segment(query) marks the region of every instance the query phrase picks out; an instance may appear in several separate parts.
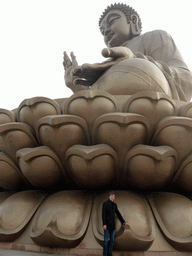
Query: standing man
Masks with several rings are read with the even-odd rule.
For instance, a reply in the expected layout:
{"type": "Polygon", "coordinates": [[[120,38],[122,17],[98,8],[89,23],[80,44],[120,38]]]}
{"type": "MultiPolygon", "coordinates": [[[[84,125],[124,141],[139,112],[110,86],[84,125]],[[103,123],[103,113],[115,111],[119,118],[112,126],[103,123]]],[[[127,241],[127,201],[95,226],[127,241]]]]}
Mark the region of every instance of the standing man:
{"type": "Polygon", "coordinates": [[[102,217],[104,233],[104,237],[103,254],[105,256],[112,256],[112,253],[115,235],[115,213],[123,225],[129,225],[123,218],[118,209],[116,203],[114,203],[115,195],[115,194],[112,190],[109,194],[109,199],[105,202],[103,203],[102,210],[102,217]],[[109,243],[108,245],[108,238],[110,238],[109,243]]]}

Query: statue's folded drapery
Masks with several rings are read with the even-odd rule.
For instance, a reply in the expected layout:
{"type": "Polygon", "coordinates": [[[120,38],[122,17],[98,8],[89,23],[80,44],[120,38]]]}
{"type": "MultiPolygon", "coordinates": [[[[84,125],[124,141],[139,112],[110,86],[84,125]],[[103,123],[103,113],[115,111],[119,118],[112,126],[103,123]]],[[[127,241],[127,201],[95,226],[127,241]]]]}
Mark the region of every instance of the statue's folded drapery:
{"type": "Polygon", "coordinates": [[[170,35],[166,32],[161,30],[155,30],[136,37],[129,41],[124,43],[124,45],[133,51],[137,58],[143,58],[147,59],[157,65],[161,70],[169,83],[172,94],[172,98],[178,100],[190,101],[192,96],[192,74],[189,70],[182,57],[173,40],[170,35]]]}

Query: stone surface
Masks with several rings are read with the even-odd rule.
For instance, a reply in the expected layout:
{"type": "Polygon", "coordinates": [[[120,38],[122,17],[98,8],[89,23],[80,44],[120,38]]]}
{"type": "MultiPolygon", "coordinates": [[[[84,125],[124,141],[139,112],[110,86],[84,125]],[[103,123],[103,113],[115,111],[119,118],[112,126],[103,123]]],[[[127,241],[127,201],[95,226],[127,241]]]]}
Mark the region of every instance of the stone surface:
{"type": "Polygon", "coordinates": [[[102,255],[103,233],[101,215],[102,203],[107,199],[108,190],[116,190],[116,199],[119,209],[123,216],[131,225],[127,228],[123,227],[117,219],[114,249],[114,256],[189,256],[192,249],[192,185],[191,165],[192,161],[192,103],[190,102],[192,94],[192,75],[183,60],[172,38],[164,31],[157,31],[141,34],[141,20],[136,11],[124,4],[114,4],[107,8],[102,15],[99,22],[100,29],[108,48],[103,49],[102,55],[109,59],[102,63],[78,65],[75,55],[68,56],[65,51],[64,56],[65,84],[75,92],[69,99],[49,99],[41,96],[23,100],[17,109],[11,111],[0,109],[0,248],[61,255],[102,255]]]}

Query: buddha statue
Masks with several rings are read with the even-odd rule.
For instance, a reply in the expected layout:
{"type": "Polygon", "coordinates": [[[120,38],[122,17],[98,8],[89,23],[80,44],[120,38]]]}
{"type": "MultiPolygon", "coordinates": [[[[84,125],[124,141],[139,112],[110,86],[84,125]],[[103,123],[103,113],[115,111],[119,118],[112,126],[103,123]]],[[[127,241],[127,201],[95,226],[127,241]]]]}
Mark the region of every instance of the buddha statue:
{"type": "Polygon", "coordinates": [[[65,51],[64,56],[65,80],[67,86],[75,92],[85,89],[83,86],[87,85],[91,86],[93,90],[102,90],[114,95],[132,95],[138,92],[147,91],[163,92],[176,100],[190,101],[192,94],[192,74],[188,69],[183,59],[172,38],[164,31],[158,30],[141,34],[142,24],[138,13],[133,9],[125,4],[111,4],[103,13],[99,21],[100,31],[104,38],[105,43],[108,48],[102,49],[102,55],[109,59],[102,63],[90,64],[86,64],[79,66],[73,53],[71,53],[71,60],[65,51]]]}

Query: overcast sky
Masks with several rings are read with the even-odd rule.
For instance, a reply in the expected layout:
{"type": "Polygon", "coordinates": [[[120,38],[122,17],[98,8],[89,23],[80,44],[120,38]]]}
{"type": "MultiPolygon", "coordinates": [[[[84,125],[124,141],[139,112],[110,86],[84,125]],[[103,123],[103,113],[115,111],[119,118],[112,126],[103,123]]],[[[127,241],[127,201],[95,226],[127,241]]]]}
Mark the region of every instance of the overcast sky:
{"type": "MultiPolygon", "coordinates": [[[[63,76],[64,74],[62,63],[64,49],[66,52],[74,51],[79,64],[99,62],[105,60],[101,55],[101,51],[105,46],[102,36],[99,31],[98,22],[100,15],[107,6],[118,1],[106,0],[99,1],[87,0],[0,0],[0,83],[1,87],[0,98],[0,108],[11,109],[17,108],[24,99],[39,96],[43,96],[53,99],[69,97],[73,94],[65,85],[63,76]]],[[[127,0],[119,2],[128,4],[138,12],[142,20],[143,28],[142,33],[153,30],[158,29],[166,30],[173,38],[190,70],[192,70],[192,44],[191,27],[192,23],[191,4],[190,0],[177,1],[173,0],[127,0]]]]}

